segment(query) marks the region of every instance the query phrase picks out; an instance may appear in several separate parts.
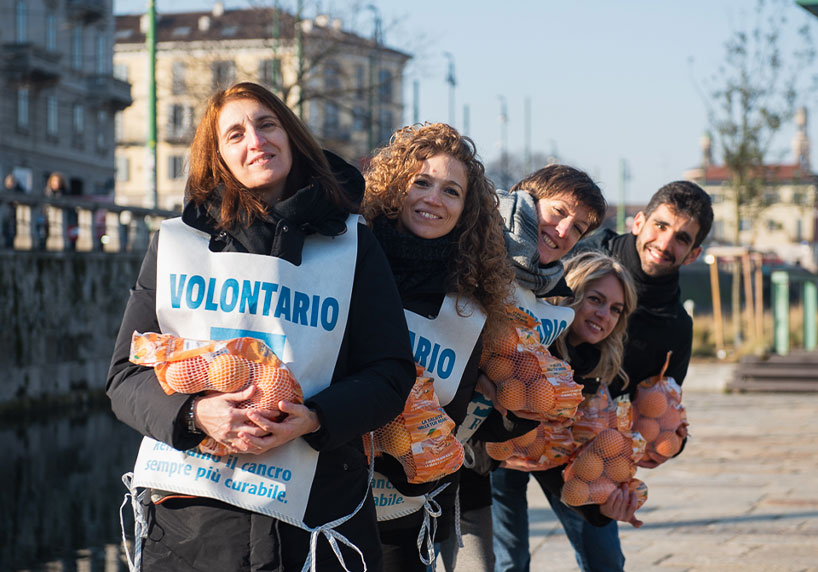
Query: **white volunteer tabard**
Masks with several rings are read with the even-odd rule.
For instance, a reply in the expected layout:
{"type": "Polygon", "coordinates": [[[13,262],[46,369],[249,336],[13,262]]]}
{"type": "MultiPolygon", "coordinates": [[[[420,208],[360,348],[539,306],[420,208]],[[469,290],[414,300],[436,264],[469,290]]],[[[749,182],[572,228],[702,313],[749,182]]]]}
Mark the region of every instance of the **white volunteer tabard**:
{"type": "MultiPolygon", "coordinates": [[[[540,298],[537,298],[533,292],[522,287],[517,282],[515,294],[515,305],[537,320],[537,330],[543,343],[547,348],[570,325],[574,318],[574,312],[571,308],[553,305],[540,298]]],[[[478,392],[475,392],[468,407],[465,420],[458,429],[457,436],[461,442],[466,442],[476,431],[491,411],[492,407],[491,402],[478,392]]]]}
{"type": "MultiPolygon", "coordinates": [[[[405,309],[405,313],[415,361],[425,368],[434,381],[435,392],[442,406],[448,405],[452,400],[458,388],[466,366],[479,337],[487,316],[473,303],[460,302],[461,316],[457,311],[457,296],[449,293],[444,299],[437,317],[431,320],[405,309]]],[[[422,497],[411,497],[402,495],[383,474],[375,472],[372,483],[373,496],[377,507],[378,520],[389,520],[408,515],[422,508],[426,499],[422,497]]]]}
{"type": "MultiPolygon", "coordinates": [[[[334,238],[312,235],[305,240],[301,264],[297,266],[278,258],[242,253],[213,253],[208,248],[210,236],[189,227],[178,218],[162,222],[157,261],[157,315],[162,332],[193,339],[225,339],[248,336],[264,340],[288,367],[301,385],[305,399],[319,392],[330,384],[347,321],[356,263],[358,216],[350,216],[345,233],[334,238]]],[[[212,498],[298,525],[302,523],[314,475],[318,453],[301,438],[262,455],[232,455],[221,457],[198,453],[194,450],[182,452],[146,437],[141,446],[134,471],[135,485],[212,498]]]]}

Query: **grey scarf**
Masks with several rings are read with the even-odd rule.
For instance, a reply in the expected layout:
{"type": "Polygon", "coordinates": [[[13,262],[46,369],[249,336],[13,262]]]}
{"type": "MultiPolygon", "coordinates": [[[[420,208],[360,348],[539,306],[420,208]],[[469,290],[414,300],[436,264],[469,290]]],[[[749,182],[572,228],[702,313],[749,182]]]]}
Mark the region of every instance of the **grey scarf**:
{"type": "Polygon", "coordinates": [[[511,193],[498,189],[499,211],[504,221],[504,237],[507,254],[514,268],[517,282],[525,288],[533,291],[536,296],[542,297],[556,286],[563,274],[563,265],[559,260],[542,266],[539,262],[538,243],[539,238],[538,225],[538,218],[535,199],[528,193],[523,191],[511,193]]]}

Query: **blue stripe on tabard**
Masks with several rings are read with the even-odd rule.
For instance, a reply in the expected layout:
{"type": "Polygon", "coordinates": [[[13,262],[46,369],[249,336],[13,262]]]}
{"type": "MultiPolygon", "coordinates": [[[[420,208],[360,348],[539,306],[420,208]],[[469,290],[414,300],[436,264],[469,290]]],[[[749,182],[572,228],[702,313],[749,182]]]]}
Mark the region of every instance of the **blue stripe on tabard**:
{"type": "Polygon", "coordinates": [[[226,340],[241,337],[249,337],[261,340],[271,348],[274,354],[280,358],[283,356],[285,346],[286,336],[282,334],[275,334],[264,332],[240,329],[217,327],[211,327],[210,339],[215,340],[226,340]]]}

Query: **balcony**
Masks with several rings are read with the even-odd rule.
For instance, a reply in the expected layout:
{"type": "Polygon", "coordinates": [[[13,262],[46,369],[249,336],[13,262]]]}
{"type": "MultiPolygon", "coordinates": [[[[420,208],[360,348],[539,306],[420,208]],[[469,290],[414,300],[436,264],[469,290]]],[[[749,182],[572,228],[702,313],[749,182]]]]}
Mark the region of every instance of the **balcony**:
{"type": "Polygon", "coordinates": [[[105,17],[106,13],[106,4],[104,0],[67,0],[67,9],[68,17],[73,20],[80,21],[86,24],[91,24],[105,17]]]}
{"type": "Polygon", "coordinates": [[[106,106],[115,111],[120,111],[130,106],[133,102],[131,95],[131,85],[127,82],[118,79],[111,75],[98,74],[89,76],[87,81],[88,93],[88,100],[91,105],[106,106]]]}
{"type": "Polygon", "coordinates": [[[60,60],[62,54],[50,52],[31,43],[21,44],[3,44],[0,48],[0,65],[5,74],[8,83],[39,88],[52,86],[59,80],[61,73],[60,60]]]}
{"type": "Polygon", "coordinates": [[[191,126],[177,126],[169,125],[163,136],[164,141],[170,144],[182,144],[189,145],[192,141],[195,134],[195,127],[191,126]]]}

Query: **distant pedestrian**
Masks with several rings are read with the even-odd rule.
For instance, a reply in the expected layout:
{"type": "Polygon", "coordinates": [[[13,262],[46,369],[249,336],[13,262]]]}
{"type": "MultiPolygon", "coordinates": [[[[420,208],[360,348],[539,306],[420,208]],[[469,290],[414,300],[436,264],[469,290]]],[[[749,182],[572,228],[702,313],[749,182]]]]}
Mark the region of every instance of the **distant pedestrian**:
{"type": "MultiPolygon", "coordinates": [[[[50,206],[48,210],[48,223],[47,227],[48,232],[62,232],[65,239],[65,248],[68,250],[75,250],[78,236],[78,216],[75,208],[63,208],[54,206],[50,206]]],[[[44,192],[45,196],[51,198],[59,198],[67,196],[70,192],[64,175],[59,172],[52,172],[48,179],[44,192]]]]}
{"type": "MultiPolygon", "coordinates": [[[[5,248],[9,249],[13,248],[16,235],[17,224],[16,220],[17,208],[13,202],[10,201],[3,204],[3,239],[5,248]]],[[[24,189],[19,183],[14,175],[9,172],[4,179],[4,191],[14,193],[23,193],[24,189]]]]}

